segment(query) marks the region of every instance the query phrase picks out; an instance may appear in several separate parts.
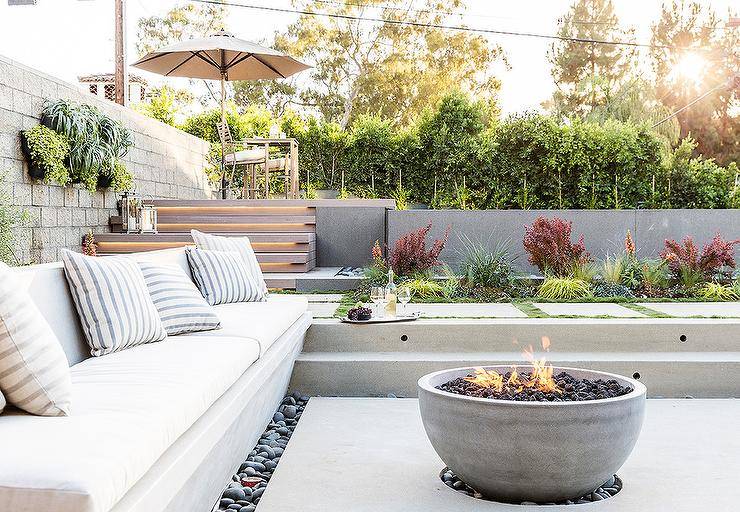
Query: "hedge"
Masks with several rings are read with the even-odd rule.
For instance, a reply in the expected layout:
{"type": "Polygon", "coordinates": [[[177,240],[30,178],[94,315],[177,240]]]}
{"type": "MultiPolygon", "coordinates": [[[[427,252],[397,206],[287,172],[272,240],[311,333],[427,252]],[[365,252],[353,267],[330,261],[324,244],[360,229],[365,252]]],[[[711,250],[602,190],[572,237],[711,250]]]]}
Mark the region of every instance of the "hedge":
{"type": "MultiPolygon", "coordinates": [[[[228,118],[235,139],[267,135],[273,122],[299,142],[301,184],[310,183],[312,187],[339,190],[360,197],[397,197],[400,187],[410,201],[436,208],[522,209],[599,208],[724,208],[740,206],[738,168],[734,163],[724,168],[705,158],[694,156],[695,143],[687,138],[675,149],[664,147],[661,139],[646,126],[614,121],[599,124],[573,120],[559,120],[537,113],[517,114],[502,120],[489,120],[485,105],[472,102],[464,95],[456,93],[443,98],[436,109],[425,112],[414,125],[402,127],[376,116],[361,116],[345,131],[336,124],[290,114],[274,120],[265,109],[251,108],[241,115],[230,107],[228,118]]],[[[210,111],[186,120],[182,129],[213,142],[219,142],[214,128],[221,114],[217,111],[210,111]]]]}

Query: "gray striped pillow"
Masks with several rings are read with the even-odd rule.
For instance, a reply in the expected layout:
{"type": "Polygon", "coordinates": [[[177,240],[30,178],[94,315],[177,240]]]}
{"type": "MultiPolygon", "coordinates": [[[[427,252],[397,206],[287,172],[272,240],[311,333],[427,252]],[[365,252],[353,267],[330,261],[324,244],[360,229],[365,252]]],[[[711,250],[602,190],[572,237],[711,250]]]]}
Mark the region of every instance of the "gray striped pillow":
{"type": "Polygon", "coordinates": [[[191,235],[196,244],[199,249],[229,252],[237,252],[240,256],[248,269],[254,282],[258,284],[260,292],[256,301],[265,301],[268,294],[267,286],[265,282],[263,274],[250,241],[248,237],[227,237],[208,234],[195,230],[191,230],[191,235]]]}
{"type": "Polygon", "coordinates": [[[210,305],[206,302],[196,286],[178,265],[163,265],[147,262],[139,262],[148,290],[168,335],[175,335],[190,332],[212,330],[220,327],[220,320],[210,305]]]}
{"type": "Polygon", "coordinates": [[[188,261],[195,281],[203,296],[210,305],[239,302],[249,302],[257,301],[260,294],[260,290],[248,271],[239,254],[235,252],[210,251],[189,247],[187,251],[188,261]]]}
{"type": "Polygon", "coordinates": [[[69,414],[71,393],[71,385],[69,365],[60,343],[49,325],[23,287],[16,280],[7,266],[0,265],[0,387],[5,397],[0,402],[1,411],[5,401],[29,413],[44,416],[65,416],[69,414]]]}
{"type": "Polygon", "coordinates": [[[141,271],[136,261],[131,258],[123,256],[103,257],[90,257],[67,250],[63,250],[62,255],[66,276],[81,323],[93,356],[99,356],[123,350],[130,347],[146,343],[160,341],[166,337],[166,332],[150,296],[141,271]]]}

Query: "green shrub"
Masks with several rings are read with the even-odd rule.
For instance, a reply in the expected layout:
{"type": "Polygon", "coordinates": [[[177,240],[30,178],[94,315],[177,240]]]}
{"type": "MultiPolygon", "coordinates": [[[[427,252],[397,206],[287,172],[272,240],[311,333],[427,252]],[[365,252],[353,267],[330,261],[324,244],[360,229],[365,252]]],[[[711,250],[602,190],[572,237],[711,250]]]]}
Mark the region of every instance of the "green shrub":
{"type": "Polygon", "coordinates": [[[552,300],[571,300],[588,298],[593,296],[593,292],[589,283],[580,279],[565,277],[561,277],[547,276],[537,293],[537,297],[552,300]]]}
{"type": "Polygon", "coordinates": [[[31,164],[44,172],[44,181],[48,183],[54,182],[62,186],[69,184],[71,180],[69,171],[65,165],[65,161],[68,157],[70,152],[70,145],[66,137],[43,125],[37,125],[32,128],[23,132],[23,136],[27,144],[31,160],[31,164]]]}
{"type": "Polygon", "coordinates": [[[696,296],[705,300],[718,301],[735,301],[740,299],[740,298],[735,287],[713,282],[708,282],[700,286],[696,291],[696,296]]]}
{"type": "Polygon", "coordinates": [[[5,183],[6,179],[6,175],[0,170],[0,262],[11,264],[26,263],[19,260],[18,255],[14,252],[15,228],[23,224],[27,221],[27,217],[26,212],[20,210],[11,204],[11,197],[6,191],[5,183]]]}
{"type": "Polygon", "coordinates": [[[412,298],[416,298],[423,301],[441,298],[445,296],[445,287],[439,282],[435,280],[425,279],[412,279],[403,281],[400,286],[409,288],[411,292],[412,298]]]}
{"type": "Polygon", "coordinates": [[[489,250],[479,242],[475,242],[464,235],[460,237],[463,246],[462,259],[460,266],[460,273],[467,287],[472,288],[480,288],[508,292],[512,289],[516,274],[508,255],[508,242],[501,242],[493,250],[489,250]]]}
{"type": "MultiPolygon", "coordinates": [[[[233,104],[228,107],[227,118],[235,140],[266,134],[273,123],[279,124],[287,135],[299,140],[300,184],[310,183],[313,188],[343,189],[359,197],[391,197],[400,190],[407,191],[404,203],[419,202],[435,208],[525,209],[679,207],[712,208],[740,206],[740,180],[736,166],[720,167],[711,160],[692,157],[694,141],[686,140],[667,156],[660,136],[647,126],[611,120],[602,123],[578,120],[565,124],[560,119],[536,113],[524,113],[493,121],[488,118],[486,105],[474,102],[458,91],[444,97],[435,108],[426,110],[416,122],[404,127],[377,116],[360,116],[345,130],[337,124],[288,112],[279,119],[272,118],[266,110],[253,106],[241,115],[233,104]]],[[[220,119],[220,111],[216,109],[191,117],[182,124],[184,130],[212,142],[218,142],[216,127],[220,119]]]]}
{"type": "Polygon", "coordinates": [[[605,281],[597,283],[593,286],[593,294],[595,297],[610,298],[618,298],[622,297],[627,298],[634,298],[633,292],[625,286],[619,283],[605,281]]]}

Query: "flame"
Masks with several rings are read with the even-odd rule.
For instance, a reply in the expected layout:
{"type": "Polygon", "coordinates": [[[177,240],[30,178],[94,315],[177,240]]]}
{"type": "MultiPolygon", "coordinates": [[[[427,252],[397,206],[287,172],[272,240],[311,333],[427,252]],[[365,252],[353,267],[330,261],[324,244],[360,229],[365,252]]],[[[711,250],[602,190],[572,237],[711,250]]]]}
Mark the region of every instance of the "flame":
{"type": "MultiPolygon", "coordinates": [[[[546,357],[536,359],[533,347],[530,345],[523,349],[523,356],[532,366],[532,370],[527,374],[519,374],[516,365],[512,365],[510,376],[504,382],[504,375],[500,374],[494,370],[490,370],[480,367],[476,368],[473,375],[464,378],[464,380],[485,388],[491,388],[498,392],[506,391],[510,393],[520,393],[526,388],[534,388],[538,391],[560,393],[562,392],[553,377],[553,366],[547,363],[546,357]]],[[[548,337],[543,337],[541,341],[544,350],[548,351],[551,344],[548,337]]]]}

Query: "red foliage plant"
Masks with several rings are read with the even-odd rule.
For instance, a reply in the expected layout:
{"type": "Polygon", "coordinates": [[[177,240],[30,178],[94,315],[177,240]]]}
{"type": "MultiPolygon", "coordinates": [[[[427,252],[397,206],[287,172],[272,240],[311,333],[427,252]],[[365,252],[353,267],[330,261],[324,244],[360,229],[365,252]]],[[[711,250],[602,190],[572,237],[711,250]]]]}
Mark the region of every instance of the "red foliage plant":
{"type": "Polygon", "coordinates": [[[735,268],[734,245],[740,243],[740,240],[725,241],[718,232],[711,241],[704,246],[700,254],[696,245],[691,236],[684,237],[681,243],[671,240],[665,240],[665,248],[660,257],[667,262],[672,272],[677,273],[684,269],[701,273],[706,277],[710,277],[717,271],[723,267],[735,268]]]}
{"type": "Polygon", "coordinates": [[[567,277],[575,265],[588,263],[591,257],[585,248],[583,234],[574,245],[571,240],[572,223],[556,217],[550,219],[543,217],[538,217],[531,227],[525,226],[524,248],[529,255],[528,261],[542,272],[561,277],[567,277]]]}
{"type": "Polygon", "coordinates": [[[439,255],[444,248],[448,239],[450,227],[446,229],[442,239],[435,240],[430,250],[426,250],[426,238],[432,226],[431,221],[427,226],[404,234],[397,240],[389,255],[388,262],[396,275],[407,276],[426,271],[440,264],[439,255]]]}

